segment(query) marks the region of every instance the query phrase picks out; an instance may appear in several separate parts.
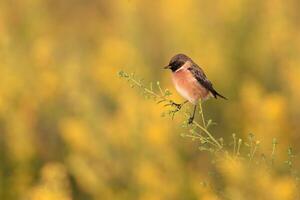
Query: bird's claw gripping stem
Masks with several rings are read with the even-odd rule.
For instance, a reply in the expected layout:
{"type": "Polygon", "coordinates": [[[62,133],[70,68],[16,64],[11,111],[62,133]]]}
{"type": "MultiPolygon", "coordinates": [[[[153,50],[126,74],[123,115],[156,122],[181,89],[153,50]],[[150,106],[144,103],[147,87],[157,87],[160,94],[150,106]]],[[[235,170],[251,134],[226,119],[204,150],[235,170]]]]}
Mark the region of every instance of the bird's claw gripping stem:
{"type": "Polygon", "coordinates": [[[169,105],[174,106],[176,107],[178,111],[182,108],[182,106],[186,104],[188,101],[186,101],[180,104],[173,102],[169,105]]]}
{"type": "Polygon", "coordinates": [[[190,117],[188,121],[188,124],[192,124],[194,119],[194,117],[190,117]]]}
{"type": "Polygon", "coordinates": [[[178,111],[179,110],[181,109],[183,104],[179,104],[174,102],[173,101],[171,105],[176,107],[178,111]]]}

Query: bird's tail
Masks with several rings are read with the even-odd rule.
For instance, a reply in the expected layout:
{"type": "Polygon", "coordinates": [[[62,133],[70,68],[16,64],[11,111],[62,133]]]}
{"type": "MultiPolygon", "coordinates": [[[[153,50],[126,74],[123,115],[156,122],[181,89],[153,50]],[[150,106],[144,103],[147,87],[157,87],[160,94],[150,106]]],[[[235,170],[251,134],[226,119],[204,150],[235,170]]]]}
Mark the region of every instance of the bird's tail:
{"type": "Polygon", "coordinates": [[[215,90],[213,89],[211,92],[215,99],[216,98],[217,100],[217,97],[220,97],[226,100],[229,100],[227,98],[220,94],[215,90]]]}

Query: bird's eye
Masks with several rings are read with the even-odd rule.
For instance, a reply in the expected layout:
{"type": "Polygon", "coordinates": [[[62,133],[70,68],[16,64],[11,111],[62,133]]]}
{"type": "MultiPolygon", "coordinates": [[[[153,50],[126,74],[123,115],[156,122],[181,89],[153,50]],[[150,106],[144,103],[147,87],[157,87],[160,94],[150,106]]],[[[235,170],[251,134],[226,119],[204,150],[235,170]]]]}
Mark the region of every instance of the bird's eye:
{"type": "Polygon", "coordinates": [[[183,62],[177,61],[173,63],[173,66],[175,67],[179,67],[183,64],[181,63],[183,62]]]}
{"type": "Polygon", "coordinates": [[[175,66],[175,62],[171,62],[170,65],[171,66],[175,66]]]}

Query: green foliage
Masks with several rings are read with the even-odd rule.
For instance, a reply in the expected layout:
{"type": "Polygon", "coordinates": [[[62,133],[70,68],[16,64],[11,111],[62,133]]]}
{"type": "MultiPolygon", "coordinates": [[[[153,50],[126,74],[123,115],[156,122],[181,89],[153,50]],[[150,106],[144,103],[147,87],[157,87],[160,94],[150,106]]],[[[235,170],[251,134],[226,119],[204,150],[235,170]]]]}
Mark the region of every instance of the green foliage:
{"type": "Polygon", "coordinates": [[[129,83],[131,88],[138,87],[140,90],[142,94],[146,99],[150,99],[154,100],[157,104],[164,104],[165,107],[170,107],[172,108],[162,114],[162,116],[168,115],[174,118],[175,114],[180,110],[182,105],[174,102],[174,101],[170,99],[171,93],[168,89],[162,89],[162,88],[159,81],[156,82],[155,86],[153,86],[153,82],[150,82],[149,87],[148,87],[143,83],[143,79],[136,79],[134,73],[129,74],[123,71],[119,71],[118,73],[119,77],[126,79],[128,83],[129,83]],[[159,92],[155,92],[155,89],[159,90],[157,91],[159,92]]]}

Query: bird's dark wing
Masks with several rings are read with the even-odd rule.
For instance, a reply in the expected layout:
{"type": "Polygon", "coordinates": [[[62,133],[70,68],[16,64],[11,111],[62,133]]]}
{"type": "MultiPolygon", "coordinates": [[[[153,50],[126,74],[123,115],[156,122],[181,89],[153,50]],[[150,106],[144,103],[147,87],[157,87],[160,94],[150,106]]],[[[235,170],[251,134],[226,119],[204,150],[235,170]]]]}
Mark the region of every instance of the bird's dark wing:
{"type": "Polygon", "coordinates": [[[197,66],[194,64],[193,66],[188,68],[188,69],[193,75],[200,84],[208,90],[211,91],[213,88],[212,84],[207,78],[205,74],[202,69],[197,66]]]}
{"type": "Polygon", "coordinates": [[[200,84],[213,94],[213,95],[216,99],[218,96],[225,99],[227,98],[225,97],[220,94],[214,89],[212,84],[207,78],[205,74],[201,68],[197,65],[194,62],[193,66],[188,68],[188,69],[193,75],[200,84]]]}

